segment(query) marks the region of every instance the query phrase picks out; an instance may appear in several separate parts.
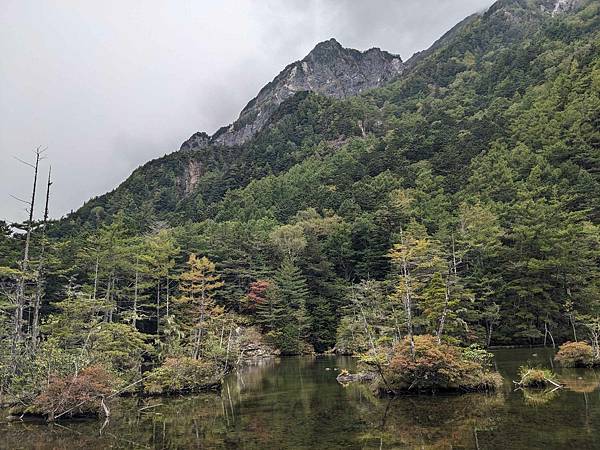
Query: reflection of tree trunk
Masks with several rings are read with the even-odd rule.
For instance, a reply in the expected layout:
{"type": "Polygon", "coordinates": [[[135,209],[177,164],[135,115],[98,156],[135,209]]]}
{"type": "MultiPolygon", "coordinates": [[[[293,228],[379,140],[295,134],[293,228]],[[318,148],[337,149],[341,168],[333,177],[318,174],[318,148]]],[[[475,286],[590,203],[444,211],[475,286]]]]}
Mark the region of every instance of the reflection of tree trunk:
{"type": "Polygon", "coordinates": [[[380,442],[380,448],[383,448],[383,436],[385,433],[385,428],[387,420],[388,413],[390,409],[392,398],[389,398],[385,408],[384,413],[381,420],[380,431],[381,431],[380,442]]]}

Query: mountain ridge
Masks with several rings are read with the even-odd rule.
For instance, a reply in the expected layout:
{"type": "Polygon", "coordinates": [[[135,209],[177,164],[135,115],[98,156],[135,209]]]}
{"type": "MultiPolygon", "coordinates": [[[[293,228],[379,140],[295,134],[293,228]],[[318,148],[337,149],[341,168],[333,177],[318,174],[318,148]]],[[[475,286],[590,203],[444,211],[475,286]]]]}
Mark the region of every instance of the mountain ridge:
{"type": "Polygon", "coordinates": [[[200,148],[210,145],[232,146],[244,144],[258,133],[268,121],[279,105],[299,91],[309,91],[336,98],[344,98],[357,95],[369,89],[381,86],[401,75],[404,69],[404,64],[401,57],[375,47],[362,51],[343,47],[334,37],[317,44],[303,59],[290,63],[271,81],[261,88],[258,94],[245,105],[236,121],[229,125],[222,127],[211,136],[203,132],[195,133],[181,145],[181,150],[200,148]]]}

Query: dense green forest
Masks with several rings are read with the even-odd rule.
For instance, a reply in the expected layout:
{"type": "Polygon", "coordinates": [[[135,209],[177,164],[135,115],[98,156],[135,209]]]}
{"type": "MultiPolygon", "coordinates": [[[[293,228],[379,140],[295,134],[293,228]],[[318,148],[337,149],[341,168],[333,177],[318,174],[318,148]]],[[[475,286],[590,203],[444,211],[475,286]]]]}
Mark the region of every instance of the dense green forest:
{"type": "Polygon", "coordinates": [[[409,69],[397,82],[342,101],[304,92],[283,103],[266,128],[245,146],[181,150],[142,166],[114,191],[89,201],[82,208],[59,221],[22,223],[17,234],[4,222],[0,231],[1,316],[0,345],[2,392],[19,393],[54,371],[65,374],[100,362],[131,383],[148,367],[159,366],[179,356],[209,362],[225,372],[240,355],[240,343],[231,339],[243,329],[259,331],[267,343],[285,354],[333,350],[348,353],[365,352],[376,338],[378,344],[393,343],[408,333],[429,334],[460,345],[548,344],[583,339],[598,343],[600,316],[600,4],[589,0],[574,11],[554,16],[539,8],[538,2],[501,0],[483,14],[466,19],[431,48],[409,60],[409,69]],[[25,261],[22,252],[28,238],[30,250],[25,261]]]}

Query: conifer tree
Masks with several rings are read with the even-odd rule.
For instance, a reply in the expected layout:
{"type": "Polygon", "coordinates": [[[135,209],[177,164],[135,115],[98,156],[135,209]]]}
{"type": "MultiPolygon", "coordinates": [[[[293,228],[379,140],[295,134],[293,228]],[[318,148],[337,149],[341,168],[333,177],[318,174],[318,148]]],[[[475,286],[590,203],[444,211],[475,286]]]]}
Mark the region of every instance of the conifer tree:
{"type": "Polygon", "coordinates": [[[305,278],[300,270],[289,258],[285,258],[270,287],[267,292],[266,301],[257,307],[258,322],[269,334],[277,346],[285,353],[298,353],[302,342],[307,338],[309,328],[309,322],[306,310],[306,303],[309,294],[305,278]]]}
{"type": "Polygon", "coordinates": [[[169,317],[171,282],[171,272],[175,265],[174,258],[180,251],[170,230],[166,229],[160,229],[159,231],[146,237],[144,250],[140,259],[144,265],[143,270],[147,277],[151,278],[154,282],[155,288],[155,305],[156,327],[157,334],[160,334],[163,303],[163,293],[165,297],[164,307],[166,316],[169,317]]]}
{"type": "Polygon", "coordinates": [[[179,307],[178,319],[190,329],[190,334],[193,340],[192,345],[192,356],[197,360],[202,354],[203,338],[207,335],[209,323],[214,317],[222,313],[221,309],[216,306],[213,298],[216,291],[224,285],[219,274],[216,273],[215,264],[206,257],[199,258],[194,254],[190,254],[188,261],[188,270],[181,275],[179,289],[182,295],[175,300],[179,307]]]}

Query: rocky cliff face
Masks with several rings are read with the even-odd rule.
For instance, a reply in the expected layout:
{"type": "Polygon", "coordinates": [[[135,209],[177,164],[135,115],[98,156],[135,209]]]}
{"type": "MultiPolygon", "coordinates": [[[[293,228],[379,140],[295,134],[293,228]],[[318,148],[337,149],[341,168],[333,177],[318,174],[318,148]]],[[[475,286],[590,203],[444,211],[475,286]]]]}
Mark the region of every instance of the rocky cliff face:
{"type": "Polygon", "coordinates": [[[202,133],[197,133],[182,145],[182,149],[201,148],[210,144],[233,146],[245,143],[264,127],[273,113],[282,102],[301,91],[310,91],[337,98],[343,98],[356,95],[366,90],[381,86],[402,74],[405,66],[400,57],[375,48],[363,52],[342,47],[334,38],[317,45],[305,58],[289,65],[272,81],[263,88],[254,99],[250,101],[242,111],[237,121],[230,125],[222,128],[209,139],[202,133]]]}

